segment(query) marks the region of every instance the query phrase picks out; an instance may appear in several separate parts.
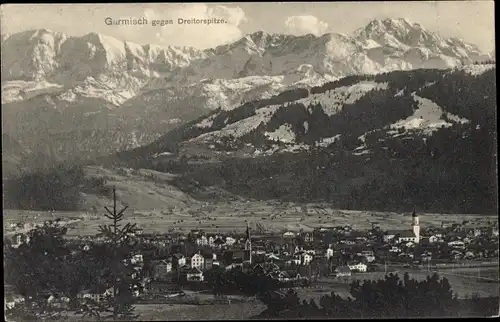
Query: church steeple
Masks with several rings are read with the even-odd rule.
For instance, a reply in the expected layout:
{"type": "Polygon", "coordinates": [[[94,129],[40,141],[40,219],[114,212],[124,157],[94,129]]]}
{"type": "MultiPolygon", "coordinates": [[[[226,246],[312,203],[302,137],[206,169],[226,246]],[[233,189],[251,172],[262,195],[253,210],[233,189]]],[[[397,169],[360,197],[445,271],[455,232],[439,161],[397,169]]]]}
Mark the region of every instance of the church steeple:
{"type": "Polygon", "coordinates": [[[247,221],[246,232],[245,250],[245,251],[249,251],[249,259],[250,265],[252,262],[252,246],[251,241],[250,230],[248,222],[247,221]]]}
{"type": "Polygon", "coordinates": [[[416,242],[419,243],[420,237],[420,233],[419,218],[417,213],[416,212],[415,206],[413,207],[412,216],[412,229],[416,237],[416,242]]]}

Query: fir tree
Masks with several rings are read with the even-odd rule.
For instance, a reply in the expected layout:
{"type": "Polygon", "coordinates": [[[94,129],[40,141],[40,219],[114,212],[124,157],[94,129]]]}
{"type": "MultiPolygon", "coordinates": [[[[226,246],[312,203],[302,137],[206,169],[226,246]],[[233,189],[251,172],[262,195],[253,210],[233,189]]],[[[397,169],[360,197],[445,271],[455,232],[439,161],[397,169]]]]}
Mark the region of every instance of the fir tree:
{"type": "Polygon", "coordinates": [[[99,286],[112,289],[113,291],[105,295],[103,301],[97,302],[88,300],[83,307],[82,314],[85,316],[93,316],[99,319],[126,320],[128,321],[139,317],[135,314],[133,305],[134,299],[133,293],[138,283],[138,278],[136,270],[137,266],[132,263],[132,254],[137,243],[130,238],[130,234],[134,232],[136,224],[132,224],[128,223],[122,227],[121,221],[123,221],[124,212],[128,207],[124,207],[121,211],[117,212],[116,203],[116,189],[113,187],[113,211],[106,207],[105,208],[108,214],[103,214],[112,221],[112,224],[104,225],[99,225],[99,235],[105,239],[106,243],[103,256],[106,256],[107,268],[102,272],[99,286]]]}

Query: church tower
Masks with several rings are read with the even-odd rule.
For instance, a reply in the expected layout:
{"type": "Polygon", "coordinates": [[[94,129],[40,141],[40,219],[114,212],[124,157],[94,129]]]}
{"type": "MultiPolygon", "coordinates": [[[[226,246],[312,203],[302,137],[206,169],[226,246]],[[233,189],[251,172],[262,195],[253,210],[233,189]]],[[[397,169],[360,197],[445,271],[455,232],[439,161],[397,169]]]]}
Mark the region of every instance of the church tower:
{"type": "Polygon", "coordinates": [[[412,230],[416,237],[416,243],[419,243],[420,239],[420,233],[419,218],[417,213],[416,212],[415,207],[413,208],[412,217],[412,230]]]}
{"type": "Polygon", "coordinates": [[[249,252],[249,261],[251,265],[252,263],[252,246],[250,232],[248,223],[247,221],[246,233],[245,250],[249,252]]]}

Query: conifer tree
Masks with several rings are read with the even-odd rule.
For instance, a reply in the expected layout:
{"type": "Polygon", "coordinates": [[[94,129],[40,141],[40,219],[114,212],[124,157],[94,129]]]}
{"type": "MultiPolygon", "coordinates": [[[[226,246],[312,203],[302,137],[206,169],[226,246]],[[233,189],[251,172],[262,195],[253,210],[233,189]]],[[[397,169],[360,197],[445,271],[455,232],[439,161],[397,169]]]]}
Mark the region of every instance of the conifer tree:
{"type": "Polygon", "coordinates": [[[134,232],[136,224],[132,224],[128,223],[123,226],[121,223],[123,221],[124,213],[128,206],[124,207],[121,211],[117,212],[116,201],[116,190],[113,186],[113,211],[106,207],[105,208],[108,214],[104,214],[108,219],[112,220],[112,224],[102,225],[99,226],[99,235],[105,239],[106,245],[104,253],[105,259],[107,266],[101,274],[100,287],[111,291],[105,294],[103,300],[99,302],[88,300],[83,307],[82,312],[84,316],[93,316],[99,319],[124,320],[129,321],[137,318],[138,316],[134,311],[133,303],[134,299],[133,292],[137,289],[138,281],[138,274],[136,270],[137,266],[132,262],[132,255],[137,242],[128,237],[134,232]]]}

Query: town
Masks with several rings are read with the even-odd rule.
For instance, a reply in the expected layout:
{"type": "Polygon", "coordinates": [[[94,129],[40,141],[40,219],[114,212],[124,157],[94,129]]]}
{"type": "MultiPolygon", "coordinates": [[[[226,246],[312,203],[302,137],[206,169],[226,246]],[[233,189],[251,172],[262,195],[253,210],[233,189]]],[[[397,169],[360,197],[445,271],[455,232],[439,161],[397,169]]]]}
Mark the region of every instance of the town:
{"type": "MultiPolygon", "coordinates": [[[[201,230],[192,230],[186,233],[151,234],[137,227],[127,235],[137,243],[136,249],[127,261],[136,271],[133,275],[137,282],[134,288],[134,296],[138,303],[178,301],[188,291],[211,291],[218,276],[225,272],[236,271],[264,276],[281,288],[306,287],[324,277],[348,283],[354,277],[373,272],[389,273],[394,267],[419,269],[425,271],[436,271],[444,267],[472,267],[484,265],[497,265],[498,253],[498,222],[483,227],[466,221],[447,226],[421,228],[418,213],[414,210],[408,216],[408,229],[396,231],[384,231],[375,222],[370,230],[360,231],[347,226],[320,228],[309,231],[284,231],[280,234],[254,234],[248,223],[244,232],[238,234],[206,233],[201,230]]],[[[76,237],[68,241],[74,256],[90,253],[106,241],[101,237],[97,236],[76,237]]],[[[89,298],[97,302],[111,292],[106,286],[89,283],[76,297],[82,301],[89,298]]],[[[29,235],[18,233],[3,243],[9,247],[17,248],[29,242],[29,235]]],[[[54,295],[51,299],[66,306],[70,299],[63,297],[59,298],[54,295]]],[[[18,300],[12,300],[6,304],[13,308],[18,300]]]]}

